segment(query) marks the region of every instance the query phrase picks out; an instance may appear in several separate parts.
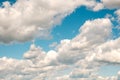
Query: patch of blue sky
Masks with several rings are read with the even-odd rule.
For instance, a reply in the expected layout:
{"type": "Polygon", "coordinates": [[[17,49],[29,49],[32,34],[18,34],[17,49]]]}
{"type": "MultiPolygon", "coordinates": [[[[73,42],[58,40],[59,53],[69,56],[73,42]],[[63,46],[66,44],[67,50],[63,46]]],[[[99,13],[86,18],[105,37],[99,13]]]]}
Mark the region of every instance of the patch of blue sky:
{"type": "Polygon", "coordinates": [[[105,65],[101,67],[98,73],[100,75],[104,77],[112,76],[116,76],[120,70],[120,65],[110,64],[109,65],[105,65]]]}

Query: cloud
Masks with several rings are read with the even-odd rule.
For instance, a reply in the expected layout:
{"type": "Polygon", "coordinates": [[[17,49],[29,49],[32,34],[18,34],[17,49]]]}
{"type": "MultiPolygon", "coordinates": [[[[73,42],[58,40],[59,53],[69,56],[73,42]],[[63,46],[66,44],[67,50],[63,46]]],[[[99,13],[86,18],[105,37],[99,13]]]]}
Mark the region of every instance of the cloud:
{"type": "Polygon", "coordinates": [[[108,64],[119,64],[119,57],[120,59],[119,52],[120,46],[118,45],[120,41],[120,39],[118,38],[114,40],[108,40],[111,38],[112,34],[111,35],[112,31],[113,25],[109,18],[102,18],[101,19],[89,20],[84,23],[80,28],[80,32],[77,36],[70,40],[68,39],[62,40],[60,44],[57,48],[58,48],[58,61],[63,64],[74,66],[70,72],[69,74],[59,77],[58,76],[58,80],[64,79],[67,80],[118,80],[118,75],[114,76],[110,76],[104,77],[99,75],[98,72],[99,68],[103,65],[108,64]]]}
{"type": "Polygon", "coordinates": [[[56,61],[57,54],[56,52],[51,50],[51,52],[50,50],[47,54],[43,54],[45,55],[43,56],[40,49],[33,45],[31,46],[29,51],[25,53],[24,58],[23,60],[18,60],[10,58],[5,58],[7,57],[0,58],[0,63],[2,66],[0,68],[0,79],[3,80],[1,79],[6,80],[14,80],[12,79],[19,80],[43,80],[47,79],[52,80],[50,79],[55,77],[53,76],[58,74],[56,73],[63,70],[66,68],[67,68],[67,66],[60,64],[62,65],[57,64],[57,59],[56,61]],[[34,53],[35,55],[34,57],[33,55],[34,53]],[[32,54],[32,57],[31,55],[32,54]],[[39,56],[36,56],[37,55],[39,56]]]}
{"type": "Polygon", "coordinates": [[[13,5],[9,5],[11,4],[7,1],[3,3],[3,7],[0,7],[0,42],[3,43],[23,42],[29,41],[34,39],[37,38],[47,38],[51,37],[50,34],[52,28],[56,25],[60,24],[63,18],[64,18],[68,15],[72,13],[77,7],[84,6],[92,8],[93,7],[98,3],[93,0],[72,0],[66,1],[64,4],[64,0],[56,0],[58,1],[47,0],[43,1],[43,0],[38,1],[30,0],[17,0],[13,5]]]}
{"type": "Polygon", "coordinates": [[[93,11],[98,11],[102,9],[104,9],[104,5],[101,3],[97,3],[95,7],[94,6],[93,11]]]}
{"type": "Polygon", "coordinates": [[[97,59],[103,62],[108,63],[120,63],[120,53],[119,55],[120,51],[120,46],[117,44],[120,44],[120,38],[117,38],[119,39],[109,41],[103,44],[98,47],[99,49],[100,50],[96,52],[98,52],[96,56],[97,59]]]}
{"type": "Polygon", "coordinates": [[[33,59],[39,56],[42,58],[45,54],[44,50],[43,52],[42,49],[40,47],[36,47],[33,43],[30,47],[30,50],[25,53],[24,54],[24,58],[27,59],[33,59]]]}
{"type": "Polygon", "coordinates": [[[68,1],[65,3],[62,2],[64,1],[54,1],[54,2],[50,0],[46,1],[42,1],[24,0],[19,0],[14,4],[12,5],[11,6],[9,2],[4,2],[3,4],[4,8],[1,7],[0,10],[0,18],[1,16],[0,23],[1,28],[0,31],[1,31],[0,36],[0,41],[4,43],[9,43],[15,41],[22,42],[30,40],[35,38],[36,37],[48,37],[50,33],[49,31],[53,25],[59,24],[63,18],[71,13],[78,5],[75,3],[78,1],[68,1]],[[58,7],[61,6],[63,7],[58,7]],[[64,8],[65,7],[67,8],[64,8]]]}
{"type": "MultiPolygon", "coordinates": [[[[98,11],[104,8],[104,6],[107,8],[113,9],[114,8],[118,8],[120,7],[119,4],[120,3],[119,0],[110,1],[108,0],[103,0],[100,2],[98,2],[94,0],[70,0],[65,2],[67,3],[62,3],[65,1],[61,0],[58,0],[53,2],[52,0],[45,1],[41,1],[25,0],[18,0],[12,5],[10,5],[10,3],[6,1],[6,2],[3,3],[2,7],[0,7],[0,28],[0,42],[3,43],[23,42],[29,41],[38,38],[43,39],[49,38],[51,37],[50,33],[52,28],[56,25],[60,24],[63,18],[64,18],[68,15],[72,13],[75,9],[81,6],[85,6],[89,9],[93,10],[94,11],[98,11]],[[58,7],[61,6],[63,7],[58,7]]],[[[119,10],[115,12],[118,16],[118,21],[119,19],[119,10]]]]}
{"type": "Polygon", "coordinates": [[[1,63],[0,70],[0,79],[3,80],[14,80],[12,79],[19,80],[66,80],[119,80],[119,73],[118,71],[118,75],[110,77],[107,76],[107,77],[100,76],[98,73],[98,69],[103,65],[107,63],[108,64],[118,64],[119,62],[120,54],[119,56],[120,51],[120,47],[118,44],[120,43],[120,39],[118,38],[114,40],[110,40],[112,28],[112,22],[107,18],[97,18],[99,19],[92,20],[88,20],[80,27],[79,31],[80,31],[78,35],[77,35],[72,39],[67,39],[61,40],[60,44],[57,47],[56,46],[57,50],[51,50],[47,52],[41,49],[43,48],[38,47],[34,44],[31,45],[29,50],[25,52],[25,53],[22,60],[20,60],[9,58],[5,58],[7,57],[0,58],[0,65],[1,63]]]}
{"type": "Polygon", "coordinates": [[[100,19],[90,20],[86,21],[81,27],[80,30],[80,34],[79,34],[74,38],[71,40],[62,40],[60,44],[59,46],[58,44],[58,52],[60,56],[58,56],[58,57],[61,62],[70,64],[75,62],[80,59],[84,59],[85,57],[89,52],[89,51],[98,45],[104,42],[110,37],[112,28],[112,24],[110,20],[108,19],[106,19],[102,18],[104,19],[100,19]]]}

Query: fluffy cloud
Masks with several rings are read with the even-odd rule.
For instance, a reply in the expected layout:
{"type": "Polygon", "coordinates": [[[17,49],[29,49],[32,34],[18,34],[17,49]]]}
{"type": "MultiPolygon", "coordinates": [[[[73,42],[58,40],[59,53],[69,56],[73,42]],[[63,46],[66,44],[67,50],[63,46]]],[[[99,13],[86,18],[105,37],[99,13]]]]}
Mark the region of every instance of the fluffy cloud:
{"type": "Polygon", "coordinates": [[[23,56],[24,58],[25,59],[30,60],[34,63],[36,64],[39,63],[43,65],[52,65],[55,64],[53,65],[57,64],[57,59],[56,59],[58,55],[56,54],[58,53],[53,50],[47,52],[43,51],[40,47],[36,47],[35,44],[32,44],[30,47],[30,51],[29,49],[26,53],[25,52],[23,56]]]}
{"type": "Polygon", "coordinates": [[[54,1],[54,2],[50,0],[46,1],[42,1],[24,0],[18,0],[15,4],[11,5],[10,6],[9,2],[4,2],[3,4],[4,8],[0,8],[0,18],[1,16],[0,23],[1,21],[0,26],[1,26],[0,31],[0,41],[4,43],[9,43],[15,41],[22,42],[27,41],[33,39],[35,38],[33,37],[45,37],[49,36],[50,31],[49,31],[52,26],[60,23],[61,19],[65,17],[67,15],[71,13],[71,12],[79,5],[75,3],[78,1],[68,1],[65,3],[62,2],[64,1],[54,1]],[[58,7],[61,6],[63,7],[58,7]]]}
{"type": "Polygon", "coordinates": [[[51,50],[52,51],[50,51],[46,54],[42,55],[40,54],[44,54],[40,52],[43,52],[33,44],[30,48],[30,50],[29,51],[25,53],[24,58],[23,60],[19,60],[3,57],[4,58],[0,58],[0,63],[2,66],[0,68],[0,80],[14,80],[12,79],[19,80],[43,80],[47,79],[50,80],[54,80],[54,79],[56,75],[60,75],[61,74],[56,73],[62,71],[63,71],[63,70],[68,68],[68,66],[64,65],[61,64],[61,65],[57,63],[56,56],[57,58],[57,54],[56,52],[51,50]],[[35,52],[35,55],[32,55],[34,54],[35,52]],[[36,56],[37,53],[38,56],[36,56]]]}
{"type": "MultiPolygon", "coordinates": [[[[119,80],[120,78],[120,72],[118,72],[118,75],[111,77],[104,77],[97,74],[98,70],[102,65],[113,64],[119,64],[120,62],[120,46],[117,44],[120,44],[120,38],[118,38],[114,40],[110,40],[111,35],[113,26],[111,20],[108,18],[100,18],[102,19],[88,20],[81,26],[79,30],[79,34],[77,35],[72,39],[67,39],[61,40],[60,44],[54,43],[49,46],[53,47],[57,45],[56,50],[51,50],[47,52],[46,52],[40,47],[38,47],[34,44],[31,45],[29,50],[24,53],[23,58],[24,59],[20,60],[9,58],[5,58],[7,57],[0,58],[0,80],[119,80]]],[[[53,27],[54,26],[60,24],[63,18],[72,13],[77,7],[84,6],[94,11],[98,11],[104,8],[105,7],[110,9],[119,8],[120,8],[120,1],[118,0],[111,1],[107,0],[101,0],[101,2],[97,2],[94,0],[66,0],[68,1],[60,0],[53,1],[51,0],[39,0],[41,1],[33,0],[18,0],[12,5],[11,6],[9,2],[4,2],[2,6],[1,8],[0,6],[0,43],[24,42],[27,41],[32,40],[36,38],[45,38],[50,37],[50,32],[53,27]]],[[[120,19],[120,12],[118,9],[115,13],[118,17],[118,22],[120,19]]]]}
{"type": "Polygon", "coordinates": [[[98,49],[100,51],[96,51],[98,52],[96,56],[96,58],[99,58],[97,59],[103,62],[108,63],[110,63],[108,62],[113,63],[120,63],[120,45],[117,44],[120,44],[120,38],[117,38],[119,39],[109,41],[99,46],[98,49]]]}
{"type": "Polygon", "coordinates": [[[6,57],[0,58],[0,64],[3,66],[0,66],[0,79],[3,80],[14,80],[12,79],[19,80],[119,80],[119,73],[118,71],[118,75],[111,77],[104,77],[97,74],[99,68],[106,63],[109,64],[118,64],[120,61],[119,62],[120,54],[119,56],[120,50],[120,46],[117,44],[120,44],[120,38],[118,38],[114,40],[109,40],[110,35],[111,37],[112,25],[110,19],[106,18],[100,18],[102,19],[89,20],[84,23],[80,28],[79,30],[80,32],[77,36],[70,40],[70,39],[61,40],[60,44],[55,48],[57,48],[55,52],[55,50],[51,50],[47,52],[43,51],[42,48],[34,46],[36,45],[34,44],[31,45],[29,50],[23,55],[24,60],[19,60],[7,58],[6,57]]]}
{"type": "Polygon", "coordinates": [[[95,19],[97,20],[93,20],[91,21],[89,20],[84,23],[81,27],[80,30],[80,34],[79,34],[74,38],[71,40],[62,40],[60,45],[58,45],[58,52],[60,56],[58,57],[61,62],[66,63],[71,63],[69,64],[76,62],[77,60],[85,58],[85,57],[89,52],[91,50],[98,45],[106,41],[108,37],[109,37],[111,33],[112,25],[111,21],[108,19],[95,19]]]}
{"type": "Polygon", "coordinates": [[[71,0],[64,2],[64,0],[56,0],[58,1],[46,0],[45,1],[43,0],[38,1],[32,0],[18,0],[12,5],[11,6],[9,2],[4,2],[2,7],[0,7],[0,42],[3,43],[21,42],[30,41],[28,40],[33,40],[35,38],[49,38],[50,36],[50,31],[52,27],[58,24],[60,24],[62,19],[74,11],[77,7],[81,6],[85,6],[89,8],[94,8],[97,4],[98,3],[93,0],[71,0]]]}
{"type": "Polygon", "coordinates": [[[100,19],[90,20],[86,21],[80,28],[80,34],[79,34],[74,38],[71,40],[65,39],[67,40],[62,40],[60,45],[58,45],[58,61],[61,63],[73,66],[74,64],[74,68],[72,68],[72,72],[65,76],[58,77],[58,80],[64,79],[67,80],[119,80],[117,74],[116,76],[104,77],[97,74],[98,70],[102,65],[109,64],[118,64],[119,62],[120,54],[119,56],[120,47],[118,44],[120,43],[120,39],[118,38],[114,40],[109,40],[111,36],[112,30],[112,25],[111,21],[107,18],[102,18],[104,19],[100,19]]]}
{"type": "Polygon", "coordinates": [[[36,47],[33,43],[30,47],[30,50],[28,52],[24,53],[24,58],[27,59],[33,59],[39,56],[42,58],[45,54],[44,50],[43,52],[42,49],[40,47],[36,47]]]}

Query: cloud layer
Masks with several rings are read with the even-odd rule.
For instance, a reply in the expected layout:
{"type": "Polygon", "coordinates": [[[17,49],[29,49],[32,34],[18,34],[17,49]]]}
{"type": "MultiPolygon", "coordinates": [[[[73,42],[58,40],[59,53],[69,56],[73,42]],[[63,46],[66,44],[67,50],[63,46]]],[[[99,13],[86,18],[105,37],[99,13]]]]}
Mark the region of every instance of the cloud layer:
{"type": "Polygon", "coordinates": [[[98,74],[98,70],[102,65],[113,64],[113,63],[116,64],[120,63],[120,54],[119,56],[120,50],[120,46],[117,44],[120,44],[120,39],[118,38],[114,40],[109,40],[109,38],[111,35],[112,28],[112,23],[110,19],[106,18],[100,18],[102,19],[89,20],[84,23],[80,28],[80,32],[77,36],[70,40],[69,39],[61,40],[61,42],[56,48],[56,50],[51,50],[47,52],[43,51],[42,48],[34,46],[36,45],[34,44],[32,44],[29,50],[23,55],[24,59],[23,60],[19,60],[3,57],[4,58],[0,58],[0,64],[3,66],[0,66],[0,80],[47,80],[119,80],[119,73],[118,71],[118,75],[110,77],[103,77],[98,74]]]}

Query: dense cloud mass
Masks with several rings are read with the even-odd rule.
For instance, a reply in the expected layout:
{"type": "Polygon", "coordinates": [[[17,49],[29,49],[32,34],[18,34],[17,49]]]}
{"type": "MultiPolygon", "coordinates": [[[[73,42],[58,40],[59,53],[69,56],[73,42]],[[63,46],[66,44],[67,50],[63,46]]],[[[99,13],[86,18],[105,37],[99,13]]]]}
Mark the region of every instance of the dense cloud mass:
{"type": "MultiPolygon", "coordinates": [[[[109,18],[99,18],[97,19],[84,21],[86,22],[81,26],[80,27],[79,32],[74,38],[61,40],[59,44],[58,43],[54,43],[49,46],[54,47],[56,46],[55,50],[49,50],[48,52],[44,51],[41,47],[38,46],[38,47],[34,44],[31,45],[29,50],[24,53],[23,58],[24,59],[19,60],[11,58],[4,57],[0,58],[0,80],[120,80],[120,72],[119,70],[116,76],[101,76],[98,72],[98,70],[102,67],[100,66],[112,64],[119,65],[120,63],[120,38],[118,37],[114,39],[113,37],[112,39],[112,31],[114,27],[114,26],[111,19],[109,18]]],[[[110,2],[109,0],[101,0],[101,2],[98,2],[94,0],[66,0],[68,1],[60,0],[54,0],[56,1],[50,0],[18,0],[12,5],[11,6],[9,2],[4,2],[3,5],[0,9],[0,43],[24,42],[27,41],[32,40],[36,38],[45,38],[50,37],[50,31],[53,27],[53,26],[57,25],[61,23],[62,19],[69,15],[77,8],[81,6],[85,6],[89,9],[94,11],[98,11],[105,8],[112,9],[118,9],[113,13],[115,13],[117,21],[119,26],[120,16],[120,10],[117,8],[120,8],[120,4],[119,6],[120,1],[119,0],[115,0],[110,2]]],[[[120,29],[119,27],[117,28],[120,29]]]]}
{"type": "Polygon", "coordinates": [[[103,77],[98,74],[97,75],[97,71],[102,65],[115,64],[119,64],[120,62],[120,46],[117,44],[120,44],[120,39],[118,38],[114,40],[109,40],[111,33],[113,26],[112,28],[112,23],[110,19],[106,18],[100,18],[102,19],[89,20],[84,23],[80,28],[80,32],[77,36],[70,40],[70,39],[61,40],[61,42],[56,48],[56,50],[51,50],[47,52],[43,51],[42,48],[34,46],[36,45],[34,44],[32,44],[29,50],[25,53],[24,54],[24,58],[23,60],[19,60],[3,57],[4,58],[0,58],[0,64],[2,65],[0,68],[0,80],[47,80],[119,80],[119,73],[118,71],[118,75],[110,77],[103,77]]]}
{"type": "Polygon", "coordinates": [[[98,4],[93,0],[69,0],[64,2],[64,0],[59,0],[55,1],[51,0],[18,0],[12,5],[11,6],[9,2],[5,2],[3,3],[3,7],[0,7],[0,42],[3,43],[21,42],[30,41],[28,40],[33,40],[35,38],[50,38],[50,31],[52,27],[58,24],[60,24],[62,19],[74,11],[77,7],[81,6],[85,6],[89,8],[93,8],[98,4]]]}

